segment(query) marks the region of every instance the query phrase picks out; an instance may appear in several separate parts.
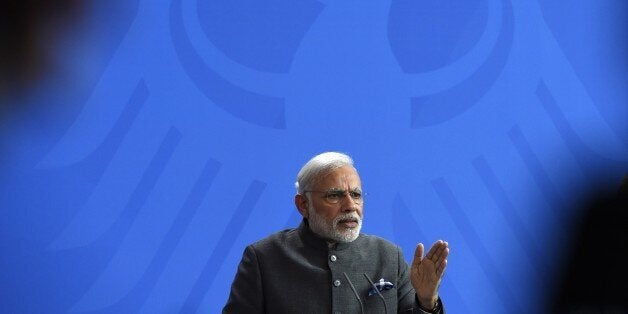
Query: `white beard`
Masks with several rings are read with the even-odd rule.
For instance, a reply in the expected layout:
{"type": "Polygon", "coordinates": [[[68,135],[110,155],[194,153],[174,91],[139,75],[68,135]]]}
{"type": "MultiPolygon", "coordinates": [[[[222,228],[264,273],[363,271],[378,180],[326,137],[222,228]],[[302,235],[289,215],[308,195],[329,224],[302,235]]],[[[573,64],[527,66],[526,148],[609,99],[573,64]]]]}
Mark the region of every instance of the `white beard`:
{"type": "Polygon", "coordinates": [[[325,217],[318,215],[315,209],[310,205],[308,208],[308,221],[310,229],[315,233],[324,238],[330,240],[337,242],[351,242],[358,238],[361,229],[362,221],[361,217],[354,211],[350,213],[340,214],[333,221],[328,222],[325,217]],[[357,226],[353,228],[347,228],[338,225],[341,220],[355,218],[357,221],[357,226]]]}

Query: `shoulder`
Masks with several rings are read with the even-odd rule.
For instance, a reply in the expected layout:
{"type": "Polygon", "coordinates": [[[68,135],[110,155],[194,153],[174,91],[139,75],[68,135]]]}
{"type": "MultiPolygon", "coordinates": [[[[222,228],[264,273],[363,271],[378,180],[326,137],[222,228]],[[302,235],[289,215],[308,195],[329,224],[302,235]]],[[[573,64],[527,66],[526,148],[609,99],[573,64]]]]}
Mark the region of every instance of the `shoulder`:
{"type": "Polygon", "coordinates": [[[292,242],[298,237],[298,229],[294,228],[290,228],[272,234],[249,245],[248,248],[249,248],[257,252],[262,252],[286,245],[287,243],[292,242]]]}

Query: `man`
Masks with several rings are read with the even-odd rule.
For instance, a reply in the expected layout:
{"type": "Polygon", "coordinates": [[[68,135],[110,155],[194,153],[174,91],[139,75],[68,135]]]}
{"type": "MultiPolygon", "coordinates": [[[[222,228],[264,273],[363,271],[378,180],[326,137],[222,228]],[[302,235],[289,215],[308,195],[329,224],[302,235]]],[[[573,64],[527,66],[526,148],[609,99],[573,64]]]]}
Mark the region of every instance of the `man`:
{"type": "Polygon", "coordinates": [[[249,246],[245,250],[232,286],[230,296],[222,313],[445,313],[438,295],[438,288],[446,266],[449,250],[447,242],[438,240],[424,257],[424,246],[419,242],[411,268],[406,264],[399,247],[381,238],[360,233],[363,214],[363,197],[360,178],[349,155],[333,152],[328,152],[316,156],[306,163],[297,175],[295,204],[304,219],[299,227],[278,232],[249,246]]]}

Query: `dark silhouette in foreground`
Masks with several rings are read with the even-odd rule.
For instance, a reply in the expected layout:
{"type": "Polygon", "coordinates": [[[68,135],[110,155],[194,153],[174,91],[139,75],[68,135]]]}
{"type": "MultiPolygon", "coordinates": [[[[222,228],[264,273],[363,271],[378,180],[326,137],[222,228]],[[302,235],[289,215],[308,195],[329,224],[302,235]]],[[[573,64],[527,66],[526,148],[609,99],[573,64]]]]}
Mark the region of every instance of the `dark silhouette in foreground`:
{"type": "Polygon", "coordinates": [[[566,251],[568,255],[564,262],[565,267],[558,271],[553,294],[550,294],[550,303],[547,308],[552,313],[628,313],[628,194],[628,175],[623,180],[620,189],[608,192],[596,193],[583,203],[583,209],[579,216],[574,220],[574,232],[566,251]]]}

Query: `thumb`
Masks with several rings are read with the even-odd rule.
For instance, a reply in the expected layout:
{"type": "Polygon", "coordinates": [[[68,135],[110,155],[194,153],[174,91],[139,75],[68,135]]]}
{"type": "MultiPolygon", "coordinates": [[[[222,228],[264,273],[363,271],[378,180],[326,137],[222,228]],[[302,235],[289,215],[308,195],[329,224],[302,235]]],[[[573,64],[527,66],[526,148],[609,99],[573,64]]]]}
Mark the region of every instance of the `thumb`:
{"type": "Polygon", "coordinates": [[[423,244],[421,243],[419,243],[416,248],[415,251],[414,258],[412,263],[412,267],[418,267],[419,264],[421,264],[423,258],[424,248],[423,244]]]}

